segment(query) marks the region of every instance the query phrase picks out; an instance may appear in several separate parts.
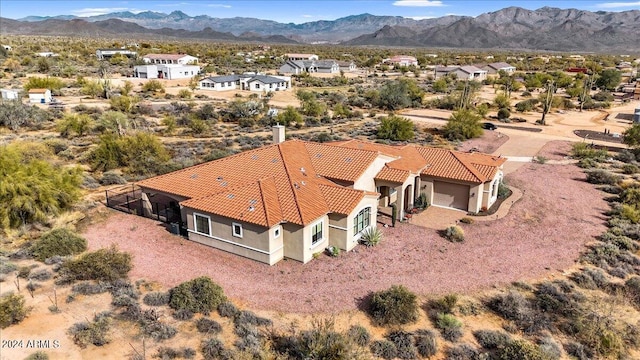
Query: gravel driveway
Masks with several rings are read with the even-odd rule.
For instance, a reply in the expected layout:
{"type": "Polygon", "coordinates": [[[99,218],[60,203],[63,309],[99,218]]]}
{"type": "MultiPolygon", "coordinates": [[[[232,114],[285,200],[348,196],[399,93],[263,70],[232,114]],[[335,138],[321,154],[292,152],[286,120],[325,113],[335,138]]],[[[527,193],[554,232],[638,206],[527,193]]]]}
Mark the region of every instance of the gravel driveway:
{"type": "MultiPolygon", "coordinates": [[[[582,170],[572,165],[527,164],[505,178],[508,183],[523,190],[524,196],[503,219],[464,226],[466,242],[454,245],[439,237],[434,230],[403,223],[395,228],[385,228],[383,242],[375,248],[359,247],[337,258],[321,257],[305,265],[294,261],[282,261],[272,267],[186,240],[168,233],[164,225],[145,218],[114,212],[105,220],[90,226],[84,233],[92,250],[116,243],[120,249],[134,254],[132,277],[156,281],[166,286],[172,286],[200,275],[208,275],[223,287],[226,293],[240,304],[253,309],[303,313],[332,312],[356,308],[358,299],[373,291],[384,289],[394,284],[403,284],[419,294],[469,293],[520,280],[539,278],[572,266],[587,242],[605,230],[603,212],[608,208],[601,192],[585,182],[582,170]]],[[[561,148],[563,144],[554,142],[550,146],[561,148]]],[[[554,153],[555,149],[545,149],[545,153],[554,153]]]]}

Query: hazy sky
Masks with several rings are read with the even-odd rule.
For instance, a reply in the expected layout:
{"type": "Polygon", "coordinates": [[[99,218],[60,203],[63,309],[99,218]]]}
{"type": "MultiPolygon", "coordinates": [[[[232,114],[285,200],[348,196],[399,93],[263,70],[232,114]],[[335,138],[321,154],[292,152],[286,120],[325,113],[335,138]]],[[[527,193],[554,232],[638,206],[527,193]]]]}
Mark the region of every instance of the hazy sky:
{"type": "Polygon", "coordinates": [[[487,1],[471,0],[403,0],[389,1],[347,0],[337,1],[333,0],[315,1],[310,0],[286,1],[246,0],[223,0],[203,1],[199,0],[171,1],[167,0],[123,1],[106,1],[0,0],[0,17],[16,19],[31,15],[46,16],[66,15],[89,16],[122,11],[141,12],[146,10],[167,13],[179,10],[191,16],[204,15],[223,18],[236,17],[251,17],[286,22],[300,23],[319,20],[334,20],[341,17],[366,13],[377,15],[389,15],[416,18],[438,17],[451,14],[473,16],[511,6],[517,6],[529,9],[536,9],[546,6],[562,8],[574,8],[592,11],[619,11],[640,9],[640,1],[636,0],[603,1],[585,0],[510,1],[496,0],[487,1]]]}

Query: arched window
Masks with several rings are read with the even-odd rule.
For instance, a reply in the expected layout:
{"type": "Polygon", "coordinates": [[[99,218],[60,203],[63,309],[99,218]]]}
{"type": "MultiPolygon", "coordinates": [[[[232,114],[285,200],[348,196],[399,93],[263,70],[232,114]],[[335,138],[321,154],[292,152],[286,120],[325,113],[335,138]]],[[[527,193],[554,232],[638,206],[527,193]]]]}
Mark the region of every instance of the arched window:
{"type": "Polygon", "coordinates": [[[368,207],[361,210],[354,219],[354,227],[353,225],[354,235],[355,235],[359,233],[369,226],[371,221],[371,207],[368,207]]]}

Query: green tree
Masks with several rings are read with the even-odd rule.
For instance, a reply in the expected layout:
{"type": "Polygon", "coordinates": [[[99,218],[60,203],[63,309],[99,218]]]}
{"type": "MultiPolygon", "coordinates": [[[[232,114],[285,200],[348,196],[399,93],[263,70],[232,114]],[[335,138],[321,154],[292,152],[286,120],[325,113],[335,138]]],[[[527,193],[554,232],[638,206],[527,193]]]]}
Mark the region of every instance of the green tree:
{"type": "Polygon", "coordinates": [[[511,105],[509,97],[506,94],[502,93],[503,94],[499,94],[495,97],[493,102],[495,106],[499,109],[504,108],[509,109],[511,105]]]}
{"type": "Polygon", "coordinates": [[[0,228],[12,228],[38,221],[45,221],[49,216],[56,215],[70,207],[80,197],[81,171],[78,167],[62,167],[53,165],[53,156],[50,150],[44,144],[28,143],[11,143],[13,144],[0,146],[0,204],[0,228]]]}
{"type": "Polygon", "coordinates": [[[27,82],[23,85],[25,91],[32,89],[48,89],[52,91],[58,91],[66,85],[63,81],[57,78],[47,77],[42,78],[34,77],[30,77],[27,82]]]}
{"type": "Polygon", "coordinates": [[[129,121],[129,117],[125,113],[118,111],[106,111],[99,117],[98,121],[103,132],[107,132],[114,133],[123,136],[133,123],[129,121]]]}
{"type": "Polygon", "coordinates": [[[390,115],[380,119],[380,124],[377,131],[377,138],[382,139],[386,139],[394,141],[405,141],[413,139],[414,135],[414,123],[409,119],[394,115],[390,115]]]}
{"type": "Polygon", "coordinates": [[[145,92],[155,92],[164,93],[165,91],[164,85],[158,80],[153,79],[148,81],[143,85],[142,90],[145,92]]]}
{"type": "Polygon", "coordinates": [[[93,119],[89,115],[85,114],[69,113],[71,114],[65,114],[63,118],[58,121],[57,126],[59,132],[62,137],[69,138],[75,136],[83,137],[93,126],[93,119]]]}
{"type": "Polygon", "coordinates": [[[479,115],[468,109],[462,109],[454,112],[443,129],[443,133],[446,138],[450,140],[456,140],[461,141],[481,136],[483,132],[481,121],[482,117],[479,115]]]}
{"type": "Polygon", "coordinates": [[[400,79],[386,82],[381,88],[379,92],[379,98],[377,104],[380,108],[392,111],[410,107],[416,107],[421,105],[424,94],[423,90],[419,88],[415,80],[407,78],[402,78],[400,79]]]}
{"type": "Polygon", "coordinates": [[[433,82],[432,86],[433,90],[434,91],[438,93],[444,93],[448,92],[448,85],[447,81],[443,78],[441,78],[433,82]]]}
{"type": "Polygon", "coordinates": [[[23,295],[11,293],[8,293],[0,297],[0,328],[3,329],[9,326],[20,322],[25,319],[30,311],[30,309],[25,306],[25,300],[23,295]]]}
{"type": "Polygon", "coordinates": [[[623,142],[629,146],[634,148],[639,146],[640,144],[640,123],[634,123],[630,128],[626,129],[623,133],[623,142]]]}
{"type": "Polygon", "coordinates": [[[287,126],[294,124],[301,124],[303,121],[302,115],[292,106],[287,106],[285,110],[278,113],[277,117],[277,121],[287,126]]]}
{"type": "Polygon", "coordinates": [[[85,81],[85,83],[81,90],[82,94],[86,95],[92,98],[95,98],[104,94],[104,89],[102,85],[99,81],[94,81],[88,80],[90,81],[85,81]]]}
{"type": "Polygon", "coordinates": [[[616,69],[604,69],[599,75],[595,83],[598,88],[607,90],[612,91],[617,88],[621,81],[621,72],[616,69]]]}

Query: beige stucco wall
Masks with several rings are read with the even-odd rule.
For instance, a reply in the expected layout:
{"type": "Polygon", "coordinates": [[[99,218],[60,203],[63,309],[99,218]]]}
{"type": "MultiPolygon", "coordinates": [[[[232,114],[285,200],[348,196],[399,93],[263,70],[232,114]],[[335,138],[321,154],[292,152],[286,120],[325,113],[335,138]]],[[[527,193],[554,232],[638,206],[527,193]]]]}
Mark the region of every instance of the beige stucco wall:
{"type": "Polygon", "coordinates": [[[376,158],[356,181],[354,182],[353,187],[355,189],[376,192],[376,183],[374,177],[378,174],[385,164],[391,161],[395,160],[395,158],[383,155],[378,155],[376,158]]]}
{"type": "Polygon", "coordinates": [[[361,200],[351,213],[347,216],[336,214],[330,214],[329,219],[330,223],[329,230],[330,237],[329,242],[329,246],[336,246],[345,251],[349,251],[356,247],[360,238],[361,234],[354,234],[353,230],[355,218],[361,210],[367,207],[371,207],[370,218],[370,226],[376,226],[377,218],[377,196],[367,195],[361,200]]]}
{"type": "Polygon", "coordinates": [[[293,224],[288,223],[283,225],[284,231],[284,255],[285,257],[306,263],[313,259],[313,254],[324,251],[329,245],[330,232],[329,229],[329,216],[325,215],[307,224],[309,225],[303,227],[293,224]],[[323,221],[323,239],[312,245],[312,227],[320,221],[323,221]]]}
{"type": "Polygon", "coordinates": [[[255,260],[272,265],[281,260],[284,256],[284,234],[282,230],[280,236],[276,238],[274,234],[275,227],[268,228],[257,225],[239,221],[213,214],[204,213],[187,208],[184,208],[184,213],[186,214],[190,240],[200,243],[255,260]],[[210,216],[211,236],[200,234],[195,232],[194,220],[193,216],[194,212],[203,215],[210,216]],[[242,238],[233,236],[232,226],[234,222],[242,225],[242,238]]]}
{"type": "Polygon", "coordinates": [[[467,211],[474,213],[479,212],[482,206],[484,191],[483,193],[484,184],[476,184],[470,185],[468,207],[467,211]]]}

